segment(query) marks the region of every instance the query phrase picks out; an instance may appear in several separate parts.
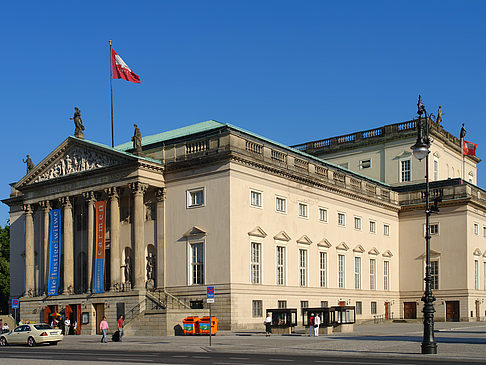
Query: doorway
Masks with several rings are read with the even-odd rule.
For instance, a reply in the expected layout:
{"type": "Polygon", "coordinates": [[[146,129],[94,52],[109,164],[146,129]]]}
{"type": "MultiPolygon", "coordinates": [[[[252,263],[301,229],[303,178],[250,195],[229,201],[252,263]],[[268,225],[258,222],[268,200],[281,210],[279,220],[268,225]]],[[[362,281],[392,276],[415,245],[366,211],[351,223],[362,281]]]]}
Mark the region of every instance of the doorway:
{"type": "Polygon", "coordinates": [[[446,321],[449,322],[459,322],[459,301],[446,301],[446,321]]]}
{"type": "Polygon", "coordinates": [[[101,332],[99,328],[100,327],[100,323],[104,316],[104,303],[99,303],[101,304],[95,304],[96,318],[96,332],[97,334],[101,334],[101,332]]]}
{"type": "Polygon", "coordinates": [[[404,302],[404,319],[417,319],[417,303],[415,302],[404,302]]]}
{"type": "Polygon", "coordinates": [[[391,319],[390,318],[390,302],[386,302],[384,303],[385,311],[385,320],[391,319]]]}

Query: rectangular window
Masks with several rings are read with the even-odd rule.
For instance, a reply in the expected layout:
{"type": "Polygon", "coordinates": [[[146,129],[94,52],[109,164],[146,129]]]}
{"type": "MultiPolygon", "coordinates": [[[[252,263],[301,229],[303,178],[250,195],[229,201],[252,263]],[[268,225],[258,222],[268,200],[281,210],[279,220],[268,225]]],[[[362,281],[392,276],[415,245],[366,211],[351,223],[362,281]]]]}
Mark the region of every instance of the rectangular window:
{"type": "Polygon", "coordinates": [[[321,301],[321,308],[327,308],[328,306],[328,301],[321,301]]]}
{"type": "Polygon", "coordinates": [[[431,274],[432,280],[431,285],[431,289],[436,290],[440,289],[439,288],[439,261],[435,260],[436,261],[431,261],[431,274]]]}
{"type": "Polygon", "coordinates": [[[337,224],[341,226],[345,226],[346,222],[345,221],[345,214],[343,213],[338,213],[337,218],[337,224]]]}
{"type": "Polygon", "coordinates": [[[276,197],[275,200],[275,208],[277,212],[282,213],[286,213],[287,211],[287,200],[284,198],[280,197],[276,197]]]}
{"type": "Polygon", "coordinates": [[[476,260],[474,262],[474,271],[475,285],[475,289],[478,290],[479,290],[479,262],[480,261],[476,260]]]}
{"type": "Polygon", "coordinates": [[[261,282],[261,243],[253,242],[251,242],[251,283],[254,284],[260,284],[261,282]]]}
{"type": "Polygon", "coordinates": [[[355,269],[355,289],[361,289],[361,257],[355,257],[355,269]]]}
{"type": "Polygon", "coordinates": [[[389,236],[390,234],[390,226],[388,224],[384,224],[384,234],[385,236],[389,236]]]}
{"type": "MultiPolygon", "coordinates": [[[[439,225],[438,223],[434,223],[429,225],[430,229],[430,234],[433,235],[438,235],[439,233],[439,225]]],[[[425,230],[425,227],[424,228],[425,230]]],[[[425,237],[425,234],[424,235],[425,237]]]]}
{"type": "Polygon", "coordinates": [[[438,160],[434,159],[433,166],[434,164],[434,168],[433,172],[434,176],[434,181],[438,181],[439,179],[439,164],[438,160]]]}
{"type": "Polygon", "coordinates": [[[361,230],[361,218],[359,217],[354,217],[354,228],[357,230],[361,230]]]}
{"type": "Polygon", "coordinates": [[[376,222],[374,221],[370,221],[369,224],[369,232],[372,233],[376,233],[376,222]]]}
{"type": "Polygon", "coordinates": [[[374,259],[370,259],[369,264],[369,272],[370,286],[370,290],[376,290],[376,260],[374,259]]]}
{"type": "Polygon", "coordinates": [[[252,316],[253,318],[262,317],[263,315],[263,305],[262,300],[253,300],[252,303],[252,316]]]}
{"type": "Polygon", "coordinates": [[[285,300],[279,300],[278,303],[278,307],[279,309],[283,309],[287,308],[287,301],[285,300]]]}
{"type": "Polygon", "coordinates": [[[360,301],[356,301],[355,307],[356,315],[361,315],[362,313],[362,302],[360,301]]]}
{"type": "Polygon", "coordinates": [[[401,182],[404,182],[411,181],[411,160],[402,160],[404,161],[400,161],[401,177],[401,182]]]}
{"type": "Polygon", "coordinates": [[[299,213],[299,217],[309,218],[308,217],[308,205],[303,203],[299,203],[298,205],[299,213]]]}
{"type": "Polygon", "coordinates": [[[305,308],[308,308],[309,306],[309,305],[308,301],[300,301],[300,306],[301,310],[305,308]]]}
{"type": "Polygon", "coordinates": [[[299,280],[300,286],[307,286],[307,265],[308,261],[307,254],[308,251],[304,249],[299,249],[299,280]]]}
{"type": "Polygon", "coordinates": [[[195,189],[192,189],[187,191],[187,205],[186,205],[188,208],[204,206],[205,204],[205,192],[204,188],[199,188],[195,189]]]}
{"type": "Polygon", "coordinates": [[[190,245],[191,253],[191,285],[200,285],[204,284],[204,243],[193,243],[190,245]]]}
{"type": "Polygon", "coordinates": [[[319,253],[320,257],[320,287],[327,287],[327,252],[321,252],[319,253]]]}
{"type": "Polygon", "coordinates": [[[359,165],[360,169],[366,169],[371,167],[371,159],[367,159],[365,160],[361,160],[359,165]]]}
{"type": "Polygon", "coordinates": [[[345,256],[341,254],[338,254],[338,288],[345,288],[345,256]]]}
{"type": "Polygon", "coordinates": [[[322,222],[328,222],[328,213],[327,209],[321,208],[319,208],[319,220],[322,222]]]}
{"type": "Polygon", "coordinates": [[[475,235],[479,235],[479,225],[476,223],[475,222],[473,227],[474,229],[474,233],[475,235]]]}
{"type": "Polygon", "coordinates": [[[286,271],[286,261],[285,263],[286,257],[286,248],[282,246],[277,246],[276,251],[276,281],[277,285],[285,285],[286,271]]]}
{"type": "Polygon", "coordinates": [[[486,226],[483,226],[483,237],[486,237],[486,226]]]}
{"type": "Polygon", "coordinates": [[[261,208],[262,206],[262,193],[258,191],[252,190],[250,192],[250,205],[254,207],[258,207],[261,208]]]}
{"type": "Polygon", "coordinates": [[[390,290],[389,286],[390,280],[390,265],[389,261],[384,261],[384,266],[383,279],[384,277],[383,288],[385,290],[390,290]]]}
{"type": "Polygon", "coordinates": [[[377,303],[375,302],[371,302],[371,314],[377,314],[377,303]]]}

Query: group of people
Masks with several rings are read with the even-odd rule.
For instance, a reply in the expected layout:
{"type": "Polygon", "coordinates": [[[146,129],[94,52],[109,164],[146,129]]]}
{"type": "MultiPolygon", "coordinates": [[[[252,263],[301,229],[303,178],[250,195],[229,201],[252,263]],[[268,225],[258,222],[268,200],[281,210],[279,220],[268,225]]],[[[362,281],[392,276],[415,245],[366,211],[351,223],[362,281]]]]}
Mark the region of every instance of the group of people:
{"type": "MultiPolygon", "coordinates": [[[[117,332],[113,335],[112,339],[117,342],[122,342],[122,338],[124,334],[124,320],[123,315],[120,315],[117,321],[117,332]]],[[[103,318],[101,322],[100,323],[100,330],[102,335],[100,343],[107,343],[107,333],[109,329],[109,326],[105,316],[103,316],[103,318]]]]}
{"type": "Polygon", "coordinates": [[[66,317],[63,322],[61,317],[57,317],[56,319],[55,315],[52,319],[50,324],[52,328],[58,328],[62,330],[64,335],[77,334],[77,325],[78,327],[77,321],[74,321],[74,324],[72,324],[70,318],[66,317]]]}

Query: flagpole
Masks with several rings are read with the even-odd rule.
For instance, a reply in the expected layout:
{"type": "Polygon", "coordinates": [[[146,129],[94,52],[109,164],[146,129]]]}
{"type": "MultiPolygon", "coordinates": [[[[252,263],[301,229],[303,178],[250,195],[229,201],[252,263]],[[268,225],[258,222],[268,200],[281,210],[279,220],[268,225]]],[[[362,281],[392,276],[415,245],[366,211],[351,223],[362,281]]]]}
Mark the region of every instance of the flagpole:
{"type": "Polygon", "coordinates": [[[111,103],[111,131],[112,147],[114,147],[114,131],[113,112],[113,95],[112,82],[113,78],[112,71],[113,73],[112,56],[112,42],[111,40],[109,41],[110,47],[110,83],[111,103]]]}

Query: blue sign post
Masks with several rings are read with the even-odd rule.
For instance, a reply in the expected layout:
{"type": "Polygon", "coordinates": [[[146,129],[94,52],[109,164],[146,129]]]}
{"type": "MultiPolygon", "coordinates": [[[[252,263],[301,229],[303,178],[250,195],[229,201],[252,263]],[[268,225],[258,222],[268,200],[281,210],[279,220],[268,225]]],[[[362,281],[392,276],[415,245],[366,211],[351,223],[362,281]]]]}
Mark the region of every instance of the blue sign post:
{"type": "Polygon", "coordinates": [[[16,310],[15,311],[15,326],[17,323],[17,309],[19,309],[19,299],[12,299],[11,302],[12,309],[16,310]]]}
{"type": "Polygon", "coordinates": [[[209,305],[209,323],[210,321],[209,328],[210,332],[209,333],[209,346],[211,346],[212,330],[212,320],[211,303],[215,303],[214,302],[215,293],[214,286],[208,286],[206,292],[207,298],[207,302],[209,305]]]}

